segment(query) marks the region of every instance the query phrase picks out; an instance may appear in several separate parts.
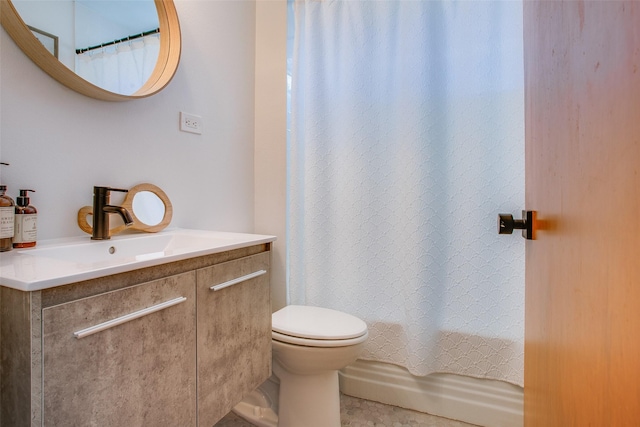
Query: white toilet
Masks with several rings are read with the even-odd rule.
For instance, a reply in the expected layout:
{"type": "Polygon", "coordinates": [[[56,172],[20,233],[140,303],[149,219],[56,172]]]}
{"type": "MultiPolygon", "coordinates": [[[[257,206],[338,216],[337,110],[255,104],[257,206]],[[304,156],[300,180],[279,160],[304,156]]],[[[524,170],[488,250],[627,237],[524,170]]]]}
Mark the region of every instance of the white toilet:
{"type": "Polygon", "coordinates": [[[270,396],[276,388],[273,382],[266,383],[233,409],[235,413],[258,426],[273,427],[340,427],[340,411],[338,370],[354,362],[358,357],[368,336],[367,324],[354,316],[338,311],[319,307],[290,305],[272,314],[273,373],[279,380],[279,389],[278,396],[270,396]]]}

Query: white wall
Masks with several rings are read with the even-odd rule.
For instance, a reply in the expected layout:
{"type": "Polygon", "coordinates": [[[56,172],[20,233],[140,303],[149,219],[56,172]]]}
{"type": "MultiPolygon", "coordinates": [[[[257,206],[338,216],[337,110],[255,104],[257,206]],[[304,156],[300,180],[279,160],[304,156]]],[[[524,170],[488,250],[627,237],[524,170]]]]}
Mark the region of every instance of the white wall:
{"type": "MultiPolygon", "coordinates": [[[[183,48],[180,66],[173,80],[165,90],[150,98],[122,103],[111,103],[87,98],[64,87],[44,73],[21,52],[4,30],[0,30],[0,159],[12,164],[2,170],[1,181],[9,187],[8,193],[14,198],[20,188],[34,188],[31,200],[39,212],[39,239],[83,235],[76,222],[77,209],[92,203],[92,186],[97,185],[129,187],[142,182],[150,182],[164,189],[175,207],[172,226],[233,231],[252,232],[254,227],[254,117],[255,3],[251,1],[211,1],[177,0],[176,5],[181,23],[183,48]],[[200,136],[178,131],[178,119],[180,110],[201,115],[204,123],[204,133],[200,136]]],[[[118,202],[122,197],[114,193],[111,202],[118,202]]]]}
{"type": "Polygon", "coordinates": [[[256,52],[255,173],[255,232],[263,234],[272,234],[279,237],[273,246],[271,279],[272,287],[272,306],[274,311],[286,306],[286,121],[286,71],[287,4],[286,0],[257,0],[256,17],[256,52]]]}

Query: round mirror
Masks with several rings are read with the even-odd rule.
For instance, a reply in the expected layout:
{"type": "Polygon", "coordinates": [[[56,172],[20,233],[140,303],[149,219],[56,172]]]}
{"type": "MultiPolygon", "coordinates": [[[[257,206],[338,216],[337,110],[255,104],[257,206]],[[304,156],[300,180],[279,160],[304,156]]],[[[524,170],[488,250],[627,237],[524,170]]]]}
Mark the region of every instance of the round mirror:
{"type": "Polygon", "coordinates": [[[165,215],[165,207],[164,203],[157,194],[149,191],[141,191],[134,195],[132,205],[133,211],[140,222],[149,226],[155,226],[161,223],[165,215]]]}
{"type": "Polygon", "coordinates": [[[180,28],[173,0],[64,0],[44,1],[22,0],[1,0],[0,4],[1,24],[21,49],[41,68],[61,83],[78,92],[91,97],[111,101],[122,101],[150,96],[165,87],[173,77],[179,62],[181,47],[180,28]]]}
{"type": "Polygon", "coordinates": [[[168,226],[172,218],[172,205],[164,191],[155,185],[147,183],[143,183],[132,187],[128,192],[121,206],[128,210],[132,215],[134,223],[131,228],[149,232],[155,232],[160,231],[168,226]]]}

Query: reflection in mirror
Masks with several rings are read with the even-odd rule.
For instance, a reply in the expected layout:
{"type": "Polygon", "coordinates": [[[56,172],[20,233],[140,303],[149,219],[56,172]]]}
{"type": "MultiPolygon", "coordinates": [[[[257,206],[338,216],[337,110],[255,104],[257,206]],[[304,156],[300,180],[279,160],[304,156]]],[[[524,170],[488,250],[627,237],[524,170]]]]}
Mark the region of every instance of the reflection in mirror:
{"type": "Polygon", "coordinates": [[[134,195],[133,200],[132,207],[136,217],[144,224],[151,226],[158,225],[163,219],[165,215],[165,206],[162,200],[155,193],[148,191],[141,191],[134,195]]]}
{"type": "Polygon", "coordinates": [[[49,1],[27,0],[13,0],[13,4],[23,20],[34,32],[39,31],[57,37],[59,47],[57,56],[61,63],[87,81],[108,91],[125,95],[131,95],[141,88],[151,75],[157,62],[160,48],[159,21],[154,0],[57,0],[49,1]]]}
{"type": "Polygon", "coordinates": [[[160,91],[171,81],[179,64],[181,48],[180,28],[176,9],[173,0],[0,0],[0,18],[1,24],[14,41],[30,59],[57,81],[71,89],[90,97],[108,101],[122,101],[147,97],[160,91]],[[135,63],[137,72],[141,73],[135,78],[116,77],[109,70],[123,68],[122,64],[115,65],[114,58],[117,52],[118,57],[122,51],[125,63],[135,63]],[[99,20],[90,22],[81,17],[99,16],[99,20]],[[103,8],[107,6],[119,5],[117,11],[103,8]],[[108,16],[115,16],[119,21],[108,20],[108,16]],[[94,66],[104,62],[106,69],[94,66]],[[56,43],[58,47],[58,58],[54,53],[56,43]],[[141,25],[128,26],[131,21],[141,25]],[[85,28],[92,28],[90,35],[85,28]],[[81,77],[76,73],[82,73],[86,78],[81,77]],[[86,67],[89,71],[79,71],[86,67]],[[123,21],[126,16],[131,19],[123,21]]]}

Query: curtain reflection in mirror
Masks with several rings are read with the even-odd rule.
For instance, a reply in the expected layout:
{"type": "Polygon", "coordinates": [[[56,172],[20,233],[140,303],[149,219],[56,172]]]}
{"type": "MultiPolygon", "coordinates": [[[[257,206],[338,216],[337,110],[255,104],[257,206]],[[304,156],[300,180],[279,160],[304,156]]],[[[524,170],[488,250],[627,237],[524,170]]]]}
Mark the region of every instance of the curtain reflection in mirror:
{"type": "Polygon", "coordinates": [[[156,64],[160,48],[160,34],[153,34],[132,40],[111,45],[81,53],[76,56],[76,73],[86,80],[109,91],[127,95],[135,93],[149,78],[156,64]]]}

